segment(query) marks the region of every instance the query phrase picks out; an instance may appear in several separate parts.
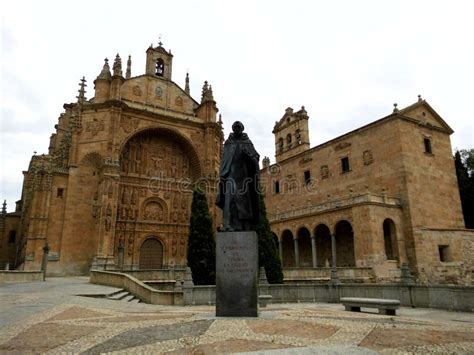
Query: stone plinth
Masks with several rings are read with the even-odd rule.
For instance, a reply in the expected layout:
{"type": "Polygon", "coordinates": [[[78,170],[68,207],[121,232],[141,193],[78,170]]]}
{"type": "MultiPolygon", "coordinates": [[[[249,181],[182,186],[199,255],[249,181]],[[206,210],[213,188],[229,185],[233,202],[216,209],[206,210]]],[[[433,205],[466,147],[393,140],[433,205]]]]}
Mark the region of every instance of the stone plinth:
{"type": "Polygon", "coordinates": [[[257,293],[258,271],[258,243],[257,234],[251,230],[244,232],[225,232],[217,233],[216,244],[216,316],[253,317],[258,317],[258,298],[257,293]]]}

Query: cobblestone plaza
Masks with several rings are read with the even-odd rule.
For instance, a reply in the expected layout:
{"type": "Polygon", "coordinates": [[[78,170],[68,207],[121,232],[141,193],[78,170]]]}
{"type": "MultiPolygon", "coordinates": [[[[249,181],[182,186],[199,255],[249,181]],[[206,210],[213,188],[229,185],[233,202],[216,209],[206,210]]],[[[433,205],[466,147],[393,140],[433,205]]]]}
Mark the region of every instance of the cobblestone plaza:
{"type": "Polygon", "coordinates": [[[452,353],[474,353],[474,320],[472,313],[452,312],[430,309],[414,308],[401,308],[395,316],[384,316],[367,312],[358,313],[346,312],[341,304],[304,303],[296,304],[274,304],[260,310],[260,318],[215,318],[213,306],[171,307],[110,300],[98,297],[86,297],[77,295],[99,296],[118,290],[114,288],[89,284],[86,277],[70,278],[52,278],[44,282],[18,283],[4,283],[0,285],[0,352],[71,353],[175,353],[179,354],[254,353],[296,354],[315,353],[337,354],[452,353]]]}

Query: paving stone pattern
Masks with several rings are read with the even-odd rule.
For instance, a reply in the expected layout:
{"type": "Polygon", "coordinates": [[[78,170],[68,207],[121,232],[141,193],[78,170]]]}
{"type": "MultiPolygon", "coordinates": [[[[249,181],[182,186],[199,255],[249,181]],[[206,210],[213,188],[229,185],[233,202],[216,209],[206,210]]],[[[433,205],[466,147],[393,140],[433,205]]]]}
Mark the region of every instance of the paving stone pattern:
{"type": "Polygon", "coordinates": [[[186,307],[158,306],[139,304],[131,305],[125,302],[95,298],[73,296],[86,287],[92,292],[103,292],[100,286],[92,287],[84,278],[68,284],[63,280],[52,281],[63,285],[63,293],[57,292],[59,286],[50,288],[57,293],[53,294],[42,284],[38,284],[36,290],[33,284],[0,285],[0,318],[3,324],[0,328],[0,353],[74,353],[95,354],[110,352],[115,354],[146,353],[195,354],[241,353],[266,354],[383,354],[414,353],[465,354],[474,353],[474,316],[470,313],[450,312],[437,310],[401,308],[398,316],[385,316],[374,313],[357,313],[344,311],[342,304],[326,304],[316,303],[272,305],[261,311],[259,318],[219,318],[214,316],[214,307],[186,307]],[[42,307],[35,307],[35,302],[40,302],[42,307]],[[2,312],[10,307],[10,312],[2,312]]]}

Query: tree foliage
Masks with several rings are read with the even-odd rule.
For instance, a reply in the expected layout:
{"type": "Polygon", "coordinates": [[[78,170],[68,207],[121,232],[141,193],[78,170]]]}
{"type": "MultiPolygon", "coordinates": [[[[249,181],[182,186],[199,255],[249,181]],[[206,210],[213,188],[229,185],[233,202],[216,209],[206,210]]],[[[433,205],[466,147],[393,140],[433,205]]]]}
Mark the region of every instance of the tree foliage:
{"type": "Polygon", "coordinates": [[[264,199],[262,194],[259,194],[260,218],[256,230],[258,236],[259,256],[259,266],[264,267],[269,284],[279,284],[283,283],[283,274],[281,262],[278,251],[278,247],[271,231],[269,222],[266,215],[266,209],[264,199]]]}
{"type": "Polygon", "coordinates": [[[454,157],[456,172],[459,188],[461,202],[464,218],[466,228],[474,228],[474,148],[469,150],[456,151],[454,157]]]}
{"type": "Polygon", "coordinates": [[[188,240],[187,259],[188,265],[192,272],[193,281],[195,285],[215,285],[215,275],[216,259],[214,234],[211,216],[209,212],[207,197],[203,190],[198,187],[193,190],[193,197],[191,210],[190,227],[188,240]]]}

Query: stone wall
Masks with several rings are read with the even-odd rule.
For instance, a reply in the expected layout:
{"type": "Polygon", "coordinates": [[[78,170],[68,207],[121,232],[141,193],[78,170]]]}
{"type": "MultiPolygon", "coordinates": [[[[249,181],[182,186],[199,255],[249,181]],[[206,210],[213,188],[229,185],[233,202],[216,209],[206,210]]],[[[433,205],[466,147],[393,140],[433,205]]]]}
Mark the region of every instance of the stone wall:
{"type": "MultiPolygon", "coordinates": [[[[375,298],[396,299],[400,300],[402,306],[408,307],[435,308],[445,309],[453,311],[459,311],[472,312],[474,308],[474,287],[446,286],[403,286],[395,284],[376,285],[344,284],[337,286],[333,286],[326,284],[300,284],[296,285],[277,285],[259,286],[259,295],[272,295],[271,303],[322,302],[338,303],[341,297],[354,297],[375,298]]],[[[184,305],[215,305],[215,286],[195,286],[190,288],[183,287],[184,305]]]]}
{"type": "Polygon", "coordinates": [[[43,279],[43,272],[41,271],[20,271],[12,270],[10,271],[0,271],[0,282],[21,282],[42,281],[43,279]]]}
{"type": "Polygon", "coordinates": [[[444,283],[448,284],[465,285],[474,285],[474,230],[434,229],[423,229],[417,231],[415,234],[417,248],[418,272],[419,281],[423,283],[436,284],[444,283]],[[444,256],[439,254],[444,252],[444,256]]]}

